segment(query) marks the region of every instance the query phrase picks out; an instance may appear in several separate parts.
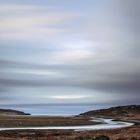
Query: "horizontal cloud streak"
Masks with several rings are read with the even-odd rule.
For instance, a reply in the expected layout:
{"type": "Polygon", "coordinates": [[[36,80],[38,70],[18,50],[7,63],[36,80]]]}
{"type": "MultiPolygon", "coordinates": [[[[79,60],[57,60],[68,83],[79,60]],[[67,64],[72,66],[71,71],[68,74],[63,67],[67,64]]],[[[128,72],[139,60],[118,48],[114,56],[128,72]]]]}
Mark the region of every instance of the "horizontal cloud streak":
{"type": "Polygon", "coordinates": [[[37,38],[35,39],[40,38],[40,39],[45,37],[45,38],[58,33],[66,31],[62,28],[58,28],[54,26],[56,25],[64,23],[62,22],[67,22],[73,20],[79,16],[78,14],[74,13],[62,13],[61,11],[59,12],[55,10],[48,7],[40,6],[29,5],[23,4],[25,5],[15,4],[3,4],[1,5],[0,6],[0,12],[3,13],[3,16],[0,16],[0,21],[1,19],[0,26],[0,35],[0,39],[20,40],[28,41],[30,39],[37,38]]]}

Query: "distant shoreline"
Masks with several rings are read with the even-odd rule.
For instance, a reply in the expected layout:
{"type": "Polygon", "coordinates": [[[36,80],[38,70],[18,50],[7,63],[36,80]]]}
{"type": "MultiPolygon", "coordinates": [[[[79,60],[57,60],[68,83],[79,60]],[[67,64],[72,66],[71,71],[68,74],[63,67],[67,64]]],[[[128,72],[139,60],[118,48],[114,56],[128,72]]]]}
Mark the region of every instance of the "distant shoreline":
{"type": "MultiPolygon", "coordinates": [[[[32,110],[32,108],[29,107],[28,109],[28,105],[24,105],[24,106],[27,106],[27,109],[25,108],[25,109],[22,109],[22,106],[21,109],[20,109],[20,107],[18,108],[17,106],[18,106],[17,104],[14,109],[14,106],[13,107],[11,106],[8,108],[8,106],[6,107],[5,105],[3,109],[2,106],[1,107],[2,109],[1,110],[6,110],[9,111],[10,114],[10,111],[13,111],[13,113],[16,113],[17,115],[20,115],[21,114],[21,115],[24,115],[25,114],[25,115],[34,115],[37,116],[37,115],[42,115],[42,116],[76,116],[80,114],[81,115],[81,114],[86,114],[90,112],[94,112],[96,113],[99,114],[99,112],[103,112],[105,110],[113,111],[108,109],[113,109],[113,110],[116,110],[116,109],[118,110],[121,109],[121,108],[124,110],[125,109],[125,107],[130,107],[131,110],[131,106],[132,108],[134,107],[135,109],[136,107],[140,108],[140,107],[139,107],[140,105],[124,105],[124,106],[114,106],[114,107],[107,107],[105,108],[105,107],[103,109],[101,108],[100,109],[94,109],[92,110],[92,107],[90,107],[90,109],[87,110],[87,108],[84,109],[81,109],[81,108],[84,108],[82,106],[89,105],[89,104],[85,104],[81,106],[81,105],[78,105],[78,108],[76,108],[77,107],[77,104],[74,104],[74,105],[68,105],[66,104],[66,112],[63,113],[61,112],[61,106],[63,107],[63,105],[58,106],[59,108],[55,108],[53,107],[51,108],[51,106],[56,106],[57,107],[56,104],[54,105],[54,104],[51,104],[51,105],[49,104],[46,106],[46,104],[45,105],[43,104],[43,107],[42,107],[42,104],[41,105],[39,104],[39,108],[33,108],[33,110],[35,110],[35,112],[30,111],[32,110]],[[76,108],[77,110],[80,109],[80,110],[87,110],[87,111],[77,111],[76,110],[74,112],[71,111],[73,107],[72,106],[75,106],[74,108],[76,108]],[[52,109],[52,112],[49,111],[52,109]],[[71,106],[71,107],[69,108],[69,106],[71,106]],[[39,109],[42,111],[39,111],[39,109]],[[60,112],[59,112],[59,109],[60,109],[60,112]],[[79,113],[76,113],[76,112],[79,112],[79,113]],[[56,109],[58,109],[57,111],[56,109]],[[42,112],[44,110],[44,112],[42,112]],[[39,112],[37,112],[38,110],[39,112]],[[68,109],[67,106],[68,106],[68,109]],[[17,111],[20,110],[20,111],[17,111]],[[56,110],[56,113],[55,110],[56,110]],[[21,110],[23,110],[21,111],[21,110]],[[75,106],[76,105],[76,106],[75,106]],[[17,107],[17,108],[16,108],[17,107]],[[71,108],[72,107],[72,108],[71,108]],[[9,108],[10,108],[10,109],[9,108]],[[123,109],[124,108],[124,109],[123,109]],[[40,112],[41,112],[41,113],[40,112]]],[[[105,116],[106,114],[102,116],[105,116]]],[[[21,106],[20,104],[19,106],[21,106]]],[[[34,105],[31,105],[34,106],[34,105]]],[[[94,108],[94,105],[93,108],[94,108]]],[[[108,113],[107,116],[108,116],[108,113]]],[[[29,106],[31,106],[29,105],[29,106]]],[[[37,105],[36,105],[37,106],[37,105]]],[[[24,107],[23,107],[24,108],[24,107]]],[[[127,108],[126,108],[127,109],[127,108]]],[[[129,109],[129,108],[128,108],[129,109]]],[[[122,113],[122,112],[121,112],[122,113]]],[[[117,114],[117,113],[116,113],[117,114]]]]}
{"type": "Polygon", "coordinates": [[[131,113],[130,118],[132,115],[139,114],[140,109],[140,105],[126,105],[124,106],[117,106],[104,109],[97,109],[78,114],[56,114],[58,113],[54,114],[53,113],[51,114],[32,114],[28,112],[27,113],[22,111],[20,111],[13,109],[0,109],[0,115],[4,115],[2,114],[9,115],[28,115],[39,116],[37,115],[46,116],[108,116],[113,117],[117,115],[125,116],[123,115],[129,116],[130,112],[131,113]]]}

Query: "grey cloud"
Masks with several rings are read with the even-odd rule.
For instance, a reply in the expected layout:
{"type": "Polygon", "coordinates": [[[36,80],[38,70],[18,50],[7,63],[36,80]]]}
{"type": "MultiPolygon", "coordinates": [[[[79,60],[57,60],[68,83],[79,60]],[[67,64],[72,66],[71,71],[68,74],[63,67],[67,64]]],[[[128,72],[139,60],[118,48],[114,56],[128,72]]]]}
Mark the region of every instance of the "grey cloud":
{"type": "Polygon", "coordinates": [[[9,76],[14,74],[11,72],[10,74],[10,69],[9,70],[9,74],[8,71],[3,73],[5,73],[5,77],[4,78],[0,80],[0,84],[4,86],[20,86],[27,87],[32,86],[36,87],[43,86],[78,86],[82,87],[95,89],[98,90],[109,91],[109,90],[113,92],[119,91],[120,92],[126,92],[139,91],[139,88],[140,78],[138,69],[126,67],[125,69],[125,66],[117,69],[113,67],[113,71],[111,66],[114,64],[104,65],[97,65],[99,64],[91,65],[42,65],[23,63],[10,61],[6,61],[2,60],[4,61],[0,61],[0,63],[5,64],[7,68],[13,68],[16,67],[16,69],[21,68],[23,69],[23,73],[19,73],[19,75],[20,76],[15,78],[9,79],[7,75],[6,77],[6,72],[9,76]],[[24,75],[24,69],[27,70],[29,69],[34,70],[47,70],[59,72],[65,75],[63,76],[65,77],[53,78],[49,77],[45,75],[39,76],[41,75],[32,75],[32,73],[27,74],[25,73],[24,75]]]}

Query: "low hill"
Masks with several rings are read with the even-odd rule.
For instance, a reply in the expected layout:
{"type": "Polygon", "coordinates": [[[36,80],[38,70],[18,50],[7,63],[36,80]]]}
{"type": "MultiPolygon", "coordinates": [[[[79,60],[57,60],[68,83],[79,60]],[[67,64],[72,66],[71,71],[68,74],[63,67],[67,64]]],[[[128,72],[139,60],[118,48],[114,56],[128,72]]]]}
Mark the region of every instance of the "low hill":
{"type": "Polygon", "coordinates": [[[118,119],[121,118],[121,119],[123,118],[127,120],[140,120],[140,105],[130,105],[126,106],[121,106],[113,107],[106,109],[95,110],[87,112],[80,114],[80,116],[97,116],[99,117],[104,116],[118,119]]]}
{"type": "Polygon", "coordinates": [[[0,115],[31,115],[29,113],[25,113],[21,111],[18,111],[10,109],[0,109],[0,115]]]}

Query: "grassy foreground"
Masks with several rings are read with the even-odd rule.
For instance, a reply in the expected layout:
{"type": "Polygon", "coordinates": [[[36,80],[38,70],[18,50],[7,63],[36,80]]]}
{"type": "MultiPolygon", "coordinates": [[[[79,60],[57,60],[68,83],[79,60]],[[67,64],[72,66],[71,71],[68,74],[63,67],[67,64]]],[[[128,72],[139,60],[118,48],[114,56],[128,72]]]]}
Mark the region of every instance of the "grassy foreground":
{"type": "Polygon", "coordinates": [[[110,130],[86,131],[78,131],[78,132],[70,130],[24,130],[8,131],[4,131],[0,132],[0,140],[140,140],[140,125],[138,126],[134,126],[127,128],[118,129],[110,130]]]}
{"type": "Polygon", "coordinates": [[[84,125],[88,125],[99,124],[98,122],[94,122],[89,120],[88,118],[82,117],[57,117],[41,116],[29,116],[31,115],[27,116],[25,115],[19,116],[11,115],[7,116],[3,115],[1,116],[0,117],[0,127],[21,127],[38,126],[69,126],[84,125]]]}

